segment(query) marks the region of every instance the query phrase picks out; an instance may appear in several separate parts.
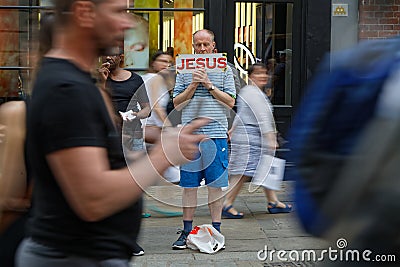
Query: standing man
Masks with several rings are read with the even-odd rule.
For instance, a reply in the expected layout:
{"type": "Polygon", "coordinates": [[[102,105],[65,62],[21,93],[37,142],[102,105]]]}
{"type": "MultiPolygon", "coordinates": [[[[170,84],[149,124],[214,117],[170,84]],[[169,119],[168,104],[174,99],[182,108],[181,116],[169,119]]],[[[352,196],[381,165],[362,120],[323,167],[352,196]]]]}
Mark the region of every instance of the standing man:
{"type": "Polygon", "coordinates": [[[114,113],[110,99],[96,87],[90,74],[96,60],[101,55],[107,54],[110,48],[122,45],[125,30],[132,26],[127,9],[126,0],[53,0],[56,13],[55,34],[52,47],[42,60],[38,69],[31,100],[27,113],[27,151],[34,183],[31,217],[28,226],[28,235],[20,245],[16,259],[18,267],[104,266],[115,267],[128,267],[132,252],[140,227],[142,190],[158,181],[159,173],[163,173],[170,165],[179,165],[194,157],[198,151],[197,144],[205,137],[191,133],[208,122],[204,120],[198,120],[185,127],[178,133],[178,129],[169,129],[148,155],[143,155],[132,164],[129,153],[125,158],[122,149],[119,134],[111,117],[114,113]]]}
{"type": "MultiPolygon", "coordinates": [[[[208,188],[208,203],[213,226],[220,232],[222,207],[222,187],[228,186],[228,176],[227,172],[228,160],[227,129],[228,125],[226,108],[231,109],[234,105],[236,94],[234,80],[231,68],[227,68],[224,72],[207,73],[205,68],[198,68],[192,73],[187,73],[177,74],[175,87],[173,94],[175,107],[179,110],[182,109],[182,123],[186,124],[199,117],[207,117],[211,119],[210,123],[201,128],[200,132],[208,136],[210,139],[200,144],[201,156],[195,160],[181,167],[181,175],[180,186],[184,187],[182,196],[183,210],[183,222],[184,228],[178,240],[172,244],[173,249],[182,249],[186,248],[186,239],[189,233],[192,229],[193,219],[197,204],[197,190],[203,178],[208,188]]],[[[215,48],[214,33],[209,30],[204,29],[198,31],[193,34],[193,47],[196,54],[209,54],[213,53],[215,48]]]]}
{"type": "MultiPolygon", "coordinates": [[[[127,142],[126,147],[134,151],[143,150],[143,132],[140,120],[148,117],[150,112],[150,106],[148,97],[145,89],[143,80],[139,74],[123,69],[124,59],[123,49],[120,47],[118,55],[104,56],[102,61],[104,62],[99,70],[102,77],[104,87],[111,91],[112,100],[116,114],[119,116],[119,112],[126,112],[128,109],[133,111],[132,115],[136,117],[132,120],[130,120],[125,123],[126,130],[123,132],[129,135],[129,138],[124,138],[127,142]]],[[[122,131],[122,121],[119,126],[122,131]]]]}

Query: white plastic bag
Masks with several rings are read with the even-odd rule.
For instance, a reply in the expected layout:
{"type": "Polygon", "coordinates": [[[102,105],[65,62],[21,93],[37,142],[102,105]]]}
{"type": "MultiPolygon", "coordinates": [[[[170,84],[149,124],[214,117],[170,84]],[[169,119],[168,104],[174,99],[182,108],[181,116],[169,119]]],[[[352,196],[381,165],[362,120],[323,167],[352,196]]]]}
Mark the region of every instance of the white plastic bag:
{"type": "Polygon", "coordinates": [[[267,154],[263,154],[261,157],[260,162],[253,178],[250,185],[250,192],[253,192],[254,186],[259,187],[257,186],[262,186],[269,189],[276,190],[281,190],[282,181],[284,176],[285,164],[285,160],[267,154]]]}
{"type": "Polygon", "coordinates": [[[224,247],[225,243],[225,239],[223,235],[215,229],[212,225],[208,224],[202,224],[204,225],[197,226],[191,231],[187,238],[186,243],[188,248],[195,250],[199,250],[204,253],[212,254],[220,250],[224,247]]]}

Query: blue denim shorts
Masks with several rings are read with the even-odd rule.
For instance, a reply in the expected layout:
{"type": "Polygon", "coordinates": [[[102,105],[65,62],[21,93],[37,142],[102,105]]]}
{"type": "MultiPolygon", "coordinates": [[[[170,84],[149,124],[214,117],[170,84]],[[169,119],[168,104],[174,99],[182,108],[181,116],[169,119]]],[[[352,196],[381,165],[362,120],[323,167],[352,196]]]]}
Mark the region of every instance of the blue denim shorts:
{"type": "Polygon", "coordinates": [[[186,164],[181,166],[180,175],[181,173],[180,185],[181,187],[190,188],[199,187],[203,177],[205,180],[205,184],[211,187],[219,188],[228,186],[228,146],[226,138],[217,138],[215,139],[208,139],[200,143],[199,148],[200,148],[200,152],[196,159],[186,164]]]}

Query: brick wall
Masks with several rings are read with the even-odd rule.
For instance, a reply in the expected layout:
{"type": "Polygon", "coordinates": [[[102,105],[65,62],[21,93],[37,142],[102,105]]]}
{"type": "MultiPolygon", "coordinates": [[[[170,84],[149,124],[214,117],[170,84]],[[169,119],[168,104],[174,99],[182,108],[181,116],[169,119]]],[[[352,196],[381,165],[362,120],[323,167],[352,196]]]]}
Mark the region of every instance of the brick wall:
{"type": "Polygon", "coordinates": [[[375,39],[384,38],[400,34],[400,0],[359,0],[359,39],[375,39]]]}

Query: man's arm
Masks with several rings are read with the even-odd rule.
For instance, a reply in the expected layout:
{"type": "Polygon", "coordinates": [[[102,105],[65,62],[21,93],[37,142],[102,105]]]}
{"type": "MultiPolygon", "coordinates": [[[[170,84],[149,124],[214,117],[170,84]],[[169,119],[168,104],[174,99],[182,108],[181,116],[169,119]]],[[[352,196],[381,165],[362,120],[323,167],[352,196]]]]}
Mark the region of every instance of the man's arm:
{"type": "Polygon", "coordinates": [[[208,90],[213,97],[221,102],[230,108],[234,106],[235,102],[235,98],[236,92],[234,85],[233,77],[231,69],[226,70],[229,71],[231,75],[226,79],[231,79],[232,90],[232,95],[226,92],[221,88],[217,88],[210,80],[205,70],[206,69],[199,69],[199,78],[202,82],[203,86],[208,90]]]}
{"type": "Polygon", "coordinates": [[[226,93],[219,89],[211,83],[206,86],[205,84],[205,86],[209,91],[212,96],[213,94],[213,97],[221,102],[230,108],[234,108],[233,107],[235,103],[235,99],[232,96],[227,93],[226,93]]]}
{"type": "Polygon", "coordinates": [[[173,99],[173,102],[175,107],[178,111],[182,110],[184,106],[186,106],[188,102],[193,96],[199,84],[198,82],[192,82],[187,88],[173,99]]]}
{"type": "Polygon", "coordinates": [[[180,129],[170,129],[162,134],[161,138],[162,142],[155,145],[150,154],[134,162],[130,169],[126,168],[111,171],[107,155],[107,150],[102,147],[92,147],[88,146],[68,148],[52,152],[46,156],[49,165],[68,202],[76,214],[85,221],[99,221],[129,206],[141,196],[143,190],[160,179],[161,175],[169,166],[183,164],[189,159],[193,159],[198,151],[198,144],[205,136],[192,134],[192,132],[207,123],[208,121],[199,119],[180,129]]]}
{"type": "Polygon", "coordinates": [[[0,218],[2,210],[24,210],[29,206],[29,202],[24,199],[28,187],[27,182],[25,163],[24,150],[26,126],[26,107],[24,101],[13,101],[4,103],[0,107],[0,135],[3,135],[1,142],[0,151],[0,218]]]}

